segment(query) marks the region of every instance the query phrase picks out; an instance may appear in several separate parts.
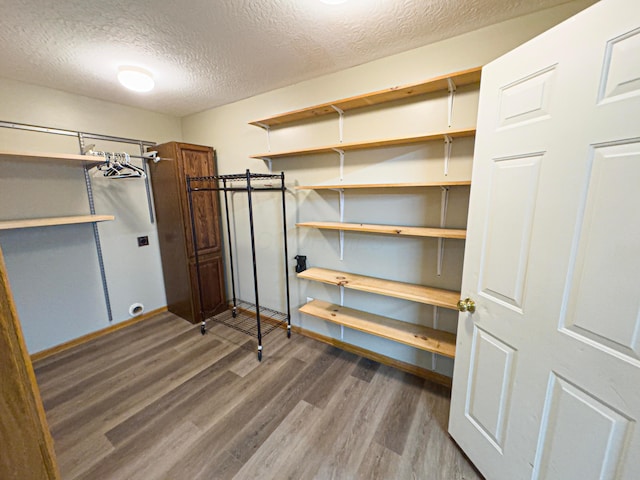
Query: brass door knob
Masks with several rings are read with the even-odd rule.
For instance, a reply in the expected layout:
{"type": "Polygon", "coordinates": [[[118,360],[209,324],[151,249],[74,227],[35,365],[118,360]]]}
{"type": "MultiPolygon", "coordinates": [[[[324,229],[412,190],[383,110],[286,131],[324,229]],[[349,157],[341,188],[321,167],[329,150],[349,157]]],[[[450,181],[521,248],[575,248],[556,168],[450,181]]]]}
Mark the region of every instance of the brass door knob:
{"type": "Polygon", "coordinates": [[[460,299],[457,303],[457,307],[460,312],[465,312],[474,313],[475,311],[475,302],[469,298],[465,298],[467,299],[460,299]]]}

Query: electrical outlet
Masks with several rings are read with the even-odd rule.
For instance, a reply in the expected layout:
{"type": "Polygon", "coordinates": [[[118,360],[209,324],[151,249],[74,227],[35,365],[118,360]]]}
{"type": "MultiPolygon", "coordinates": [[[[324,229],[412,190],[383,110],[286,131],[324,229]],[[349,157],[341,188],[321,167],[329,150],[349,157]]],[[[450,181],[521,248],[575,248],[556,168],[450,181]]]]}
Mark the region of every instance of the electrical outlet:
{"type": "Polygon", "coordinates": [[[138,245],[140,247],[147,246],[149,245],[149,241],[148,236],[140,236],[142,237],[137,237],[138,245]]]}
{"type": "Polygon", "coordinates": [[[313,301],[315,299],[312,297],[306,297],[306,302],[309,303],[313,301]]]}

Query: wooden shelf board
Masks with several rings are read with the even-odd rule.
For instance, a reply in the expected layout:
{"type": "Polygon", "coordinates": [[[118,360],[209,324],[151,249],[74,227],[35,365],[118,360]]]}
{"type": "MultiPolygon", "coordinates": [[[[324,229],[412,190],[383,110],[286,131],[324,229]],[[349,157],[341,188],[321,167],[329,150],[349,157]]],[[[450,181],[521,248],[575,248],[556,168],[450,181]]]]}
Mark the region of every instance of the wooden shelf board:
{"type": "Polygon", "coordinates": [[[452,358],[455,357],[456,336],[451,333],[389,318],[374,314],[340,306],[319,300],[314,300],[299,308],[300,312],[353,329],[408,345],[416,348],[452,358]]]}
{"type": "Polygon", "coordinates": [[[452,79],[457,87],[477,83],[479,83],[481,75],[481,66],[437,77],[425,81],[381,90],[300,109],[249,122],[252,125],[263,127],[274,127],[294,122],[330,114],[337,114],[334,106],[346,112],[355,109],[403,99],[434,92],[448,90],[448,79],[452,79]]]}
{"type": "Polygon", "coordinates": [[[77,224],[110,221],[114,220],[116,216],[110,215],[86,215],[82,216],[55,217],[0,221],[0,230],[6,230],[27,228],[51,226],[77,224]]]}
{"type": "Polygon", "coordinates": [[[47,153],[35,152],[13,151],[0,151],[0,159],[7,160],[28,160],[54,162],[80,162],[84,164],[95,164],[104,163],[104,159],[93,156],[73,154],[47,153]]]}
{"type": "Polygon", "coordinates": [[[272,160],[276,159],[309,155],[315,154],[336,153],[336,150],[348,151],[352,151],[373,148],[407,145],[418,143],[423,143],[436,140],[444,140],[445,135],[454,138],[469,137],[475,135],[475,128],[471,129],[453,130],[426,135],[396,138],[362,142],[342,143],[333,145],[311,148],[296,150],[263,153],[249,156],[250,158],[261,159],[267,158],[272,160]]]}
{"type": "Polygon", "coordinates": [[[352,189],[372,189],[395,188],[415,188],[434,187],[457,186],[470,186],[472,181],[443,181],[441,182],[406,183],[369,184],[345,184],[323,185],[314,185],[296,186],[295,189],[300,190],[329,190],[352,189]]]}
{"type": "Polygon", "coordinates": [[[388,280],[321,268],[314,267],[297,274],[299,278],[316,281],[361,291],[394,297],[431,305],[457,310],[457,302],[461,297],[459,292],[388,280]]]}
{"type": "Polygon", "coordinates": [[[453,229],[420,227],[397,226],[387,225],[336,222],[302,222],[295,225],[299,227],[308,227],[321,229],[373,233],[400,236],[462,239],[466,238],[466,230],[462,229],[453,229]]]}

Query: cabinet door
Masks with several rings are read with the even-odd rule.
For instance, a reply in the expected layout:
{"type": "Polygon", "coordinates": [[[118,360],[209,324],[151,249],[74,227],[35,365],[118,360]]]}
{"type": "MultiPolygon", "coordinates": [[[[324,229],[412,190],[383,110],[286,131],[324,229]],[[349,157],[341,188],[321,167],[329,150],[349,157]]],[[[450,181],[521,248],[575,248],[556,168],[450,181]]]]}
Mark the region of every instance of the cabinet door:
{"type": "Polygon", "coordinates": [[[194,319],[197,321],[202,321],[200,313],[202,309],[207,317],[214,315],[223,311],[227,308],[225,298],[223,272],[223,264],[221,255],[213,255],[199,258],[199,274],[200,287],[202,291],[203,308],[200,307],[200,295],[198,287],[198,272],[196,267],[195,260],[190,261],[190,269],[194,311],[194,319]]]}
{"type": "MultiPolygon", "coordinates": [[[[193,192],[192,197],[193,201],[194,221],[199,255],[215,253],[220,251],[220,236],[218,196],[217,192],[193,192]]],[[[216,175],[212,148],[183,144],[179,144],[179,150],[183,190],[186,192],[186,176],[195,177],[216,175]]],[[[185,232],[187,240],[186,246],[189,258],[194,255],[192,232],[191,217],[187,198],[184,203],[183,216],[185,223],[185,232]]]]}

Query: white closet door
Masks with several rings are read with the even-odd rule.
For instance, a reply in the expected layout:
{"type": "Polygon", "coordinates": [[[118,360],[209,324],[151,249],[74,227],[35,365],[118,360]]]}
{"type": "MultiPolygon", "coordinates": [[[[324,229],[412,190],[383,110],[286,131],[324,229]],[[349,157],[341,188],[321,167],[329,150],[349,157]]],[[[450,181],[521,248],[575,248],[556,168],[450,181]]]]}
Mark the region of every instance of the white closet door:
{"type": "Polygon", "coordinates": [[[462,293],[476,301],[476,313],[460,313],[449,432],[488,479],[634,479],[640,479],[640,286],[640,0],[604,0],[488,65],[483,72],[462,293]]]}

